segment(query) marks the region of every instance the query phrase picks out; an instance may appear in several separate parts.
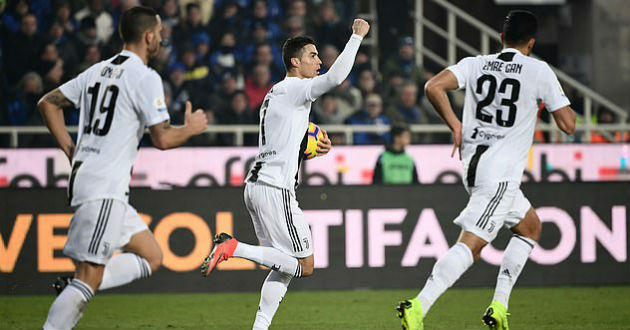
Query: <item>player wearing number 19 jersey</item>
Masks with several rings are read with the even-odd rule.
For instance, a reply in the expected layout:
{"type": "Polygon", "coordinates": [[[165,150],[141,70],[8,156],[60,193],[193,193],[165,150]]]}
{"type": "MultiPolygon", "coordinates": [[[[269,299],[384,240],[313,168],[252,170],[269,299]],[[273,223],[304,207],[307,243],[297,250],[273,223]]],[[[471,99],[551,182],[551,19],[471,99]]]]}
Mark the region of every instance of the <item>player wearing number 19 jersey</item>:
{"type": "Polygon", "coordinates": [[[478,259],[483,247],[493,241],[501,227],[509,228],[514,234],[506,248],[499,272],[494,298],[481,320],[492,329],[508,329],[507,312],[509,295],[540,234],[541,224],[530,203],[519,189],[528,153],[531,146],[536,122],[539,101],[543,102],[561,129],[568,134],[574,131],[575,115],[554,73],[545,62],[529,57],[535,41],[537,22],[534,15],[525,11],[511,11],[506,18],[501,36],[505,48],[497,54],[464,58],[457,64],[449,67],[428,82],[425,88],[427,96],[452,131],[454,139],[454,153],[459,147],[464,166],[464,185],[470,196],[469,202],[454,222],[463,228],[458,242],[437,261],[425,286],[416,298],[401,302],[397,308],[404,329],[422,329],[424,316],[440,295],[448,288],[478,259]],[[462,125],[454,114],[444,91],[465,88],[466,92],[462,125]]]}
{"type": "Polygon", "coordinates": [[[161,25],[159,16],[150,8],[134,7],[122,14],[119,32],[125,44],[124,50],[110,59],[97,63],[73,79],[44,96],[38,105],[47,126],[73,165],[68,188],[69,202],[75,212],[71,222],[64,253],[73,259],[77,265],[75,277],[62,291],[52,305],[43,328],[47,330],[67,330],[73,328],[81,316],[84,307],[96,291],[124,285],[136,279],[148,276],[160,266],[162,255],[157,242],[128,200],[129,182],[139,143],[146,127],[149,127],[154,145],[163,150],[183,144],[191,136],[199,133],[206,128],[206,118],[201,110],[192,113],[188,102],[186,113],[186,126],[172,128],[168,123],[169,117],[164,99],[161,77],[146,65],[148,60],[157,54],[161,41],[160,35],[161,25]],[[80,124],[76,147],[66,129],[61,108],[71,105],[80,108],[80,124]],[[113,252],[120,248],[125,252],[112,257],[113,252]]]}

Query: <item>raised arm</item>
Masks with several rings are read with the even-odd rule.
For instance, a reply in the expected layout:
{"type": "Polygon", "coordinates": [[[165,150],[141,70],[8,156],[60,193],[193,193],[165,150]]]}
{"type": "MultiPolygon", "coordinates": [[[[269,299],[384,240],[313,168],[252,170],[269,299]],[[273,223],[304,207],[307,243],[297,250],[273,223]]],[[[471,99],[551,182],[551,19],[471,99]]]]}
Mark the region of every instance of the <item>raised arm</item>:
{"type": "Polygon", "coordinates": [[[39,101],[37,106],[43,118],[44,122],[52,134],[59,146],[71,162],[74,153],[75,145],[67,130],[64,119],[63,108],[73,105],[64,95],[61,91],[57,88],[44,95],[39,101]]]}
{"type": "Polygon", "coordinates": [[[342,83],[346,79],[352,68],[355,60],[355,58],[364,36],[367,34],[370,28],[368,22],[362,19],[355,19],[352,26],[353,34],[350,38],[344,49],[335,61],[327,73],[317,77],[313,78],[313,83],[311,91],[311,95],[312,99],[315,99],[342,83]]]}
{"type": "Polygon", "coordinates": [[[171,126],[168,121],[165,121],[152,126],[149,128],[152,142],[155,147],[161,150],[171,149],[179,146],[186,142],[191,137],[199,134],[205,130],[207,126],[207,119],[203,111],[199,109],[192,113],[192,104],[188,101],[186,102],[185,119],[185,124],[182,126],[171,126]]]}

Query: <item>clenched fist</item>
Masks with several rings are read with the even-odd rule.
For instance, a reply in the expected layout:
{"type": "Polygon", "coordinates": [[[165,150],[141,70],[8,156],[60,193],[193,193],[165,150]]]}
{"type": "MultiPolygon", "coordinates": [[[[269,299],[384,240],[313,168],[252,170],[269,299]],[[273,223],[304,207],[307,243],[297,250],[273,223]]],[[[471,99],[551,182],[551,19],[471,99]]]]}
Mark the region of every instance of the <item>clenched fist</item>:
{"type": "Polygon", "coordinates": [[[352,26],[353,33],[362,36],[360,37],[365,37],[367,34],[370,28],[370,26],[368,22],[362,19],[355,19],[352,26]]]}

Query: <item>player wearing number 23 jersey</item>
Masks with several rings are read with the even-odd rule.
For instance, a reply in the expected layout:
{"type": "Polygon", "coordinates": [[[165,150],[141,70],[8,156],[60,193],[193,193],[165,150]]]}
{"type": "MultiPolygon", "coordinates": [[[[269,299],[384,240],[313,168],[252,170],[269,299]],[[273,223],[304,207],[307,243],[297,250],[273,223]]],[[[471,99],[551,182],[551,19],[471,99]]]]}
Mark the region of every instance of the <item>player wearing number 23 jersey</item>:
{"type": "Polygon", "coordinates": [[[430,80],[425,87],[426,95],[453,133],[454,144],[453,155],[459,147],[464,169],[463,181],[470,198],[466,206],[454,221],[462,229],[458,241],[436,263],[423,289],[415,298],[403,301],[397,307],[404,330],[419,330],[423,328],[423,319],[433,304],[480,256],[482,249],[495,238],[502,227],[509,228],[513,234],[504,252],[493,300],[482,316],[482,322],[494,330],[508,330],[507,311],[510,293],[541,233],[541,223],[530,203],[519,187],[532,141],[540,102],[551,112],[560,129],[569,134],[574,131],[575,115],[552,69],[545,62],[529,57],[534,45],[538,19],[528,11],[511,11],[506,18],[501,36],[504,48],[500,53],[466,58],[444,70],[430,80]],[[451,108],[446,91],[465,88],[465,101],[461,123],[451,108]]]}

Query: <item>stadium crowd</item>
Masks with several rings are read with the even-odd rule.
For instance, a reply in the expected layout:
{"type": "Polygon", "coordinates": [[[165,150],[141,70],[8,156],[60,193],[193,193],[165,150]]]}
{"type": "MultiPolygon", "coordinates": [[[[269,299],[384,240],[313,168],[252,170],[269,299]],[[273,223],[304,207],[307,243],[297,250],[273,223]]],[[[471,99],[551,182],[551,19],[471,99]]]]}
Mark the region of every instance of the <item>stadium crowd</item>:
{"type": "MultiPolygon", "coordinates": [[[[205,110],[210,124],[257,124],[259,108],[265,95],[274,83],[284,78],[285,72],[281,54],[282,44],[286,38],[303,34],[315,37],[323,64],[320,73],[325,73],[343,48],[350,34],[350,25],[357,12],[353,1],[255,0],[222,0],[208,1],[172,0],[111,0],[10,0],[2,12],[1,40],[2,46],[2,111],[0,115],[0,126],[43,125],[35,104],[43,94],[75,76],[88,67],[119,52],[122,44],[116,28],[121,14],[125,9],[138,5],[150,6],[158,10],[162,18],[164,38],[168,41],[151,65],[162,77],[172,123],[182,123],[185,100],[190,100],[194,106],[205,110]]],[[[388,124],[398,121],[413,123],[440,122],[436,116],[421,107],[423,85],[429,75],[414,64],[413,41],[411,37],[402,37],[399,50],[383,61],[379,73],[372,68],[370,56],[378,50],[367,45],[361,48],[349,79],[338,88],[315,102],[312,113],[313,121],[320,124],[388,124]]],[[[200,145],[232,145],[234,138],[232,134],[204,135],[192,143],[200,145]]],[[[354,144],[379,144],[389,142],[389,133],[377,134],[355,134],[354,144]]],[[[68,125],[77,125],[79,112],[69,109],[65,117],[68,125]]],[[[245,145],[256,144],[256,136],[246,136],[245,145]]]]}
{"type": "MultiPolygon", "coordinates": [[[[357,12],[356,1],[328,0],[112,0],[9,0],[1,10],[0,37],[1,93],[0,126],[43,125],[35,104],[42,95],[75,76],[86,68],[119,52],[122,46],[117,27],[120,16],[125,9],[138,5],[152,6],[161,14],[163,26],[162,35],[167,42],[156,59],[149,64],[163,77],[166,100],[173,124],[182,124],[185,101],[190,100],[194,107],[204,109],[210,125],[217,124],[235,125],[258,123],[258,111],[265,95],[274,83],[283,79],[285,74],[281,53],[282,42],[290,37],[305,34],[315,37],[323,64],[320,73],[325,73],[343,48],[350,34],[351,23],[357,12]]],[[[314,103],[311,120],[319,124],[386,125],[400,122],[409,123],[442,123],[423,95],[423,85],[433,74],[415,64],[413,38],[401,35],[397,50],[384,50],[370,45],[360,48],[352,73],[343,84],[314,103]],[[371,56],[379,56],[379,71],[372,67],[371,56]]],[[[193,140],[191,145],[234,145],[234,134],[205,134],[193,140]]],[[[353,144],[380,144],[392,142],[389,132],[379,133],[354,133],[353,144]]],[[[450,143],[449,135],[414,136],[414,143],[450,143]]],[[[27,146],[52,146],[52,141],[45,136],[27,139],[27,146]]],[[[79,112],[69,108],[64,114],[68,125],[77,125],[79,112]]],[[[256,145],[256,134],[246,134],[245,145],[256,145]]],[[[343,134],[330,136],[335,144],[344,144],[343,134]]],[[[0,137],[0,146],[8,143],[0,137]]]]}

